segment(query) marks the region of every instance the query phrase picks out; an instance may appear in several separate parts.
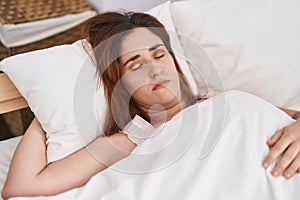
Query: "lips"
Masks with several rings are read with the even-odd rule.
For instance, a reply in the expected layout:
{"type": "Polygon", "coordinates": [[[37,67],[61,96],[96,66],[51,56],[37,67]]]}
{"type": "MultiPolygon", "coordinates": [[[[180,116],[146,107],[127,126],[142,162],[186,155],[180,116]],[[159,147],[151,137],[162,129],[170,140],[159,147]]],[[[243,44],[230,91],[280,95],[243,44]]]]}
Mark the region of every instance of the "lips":
{"type": "Polygon", "coordinates": [[[151,89],[153,90],[157,90],[161,88],[163,88],[171,81],[167,80],[162,80],[164,81],[161,81],[155,84],[153,88],[151,89]]]}

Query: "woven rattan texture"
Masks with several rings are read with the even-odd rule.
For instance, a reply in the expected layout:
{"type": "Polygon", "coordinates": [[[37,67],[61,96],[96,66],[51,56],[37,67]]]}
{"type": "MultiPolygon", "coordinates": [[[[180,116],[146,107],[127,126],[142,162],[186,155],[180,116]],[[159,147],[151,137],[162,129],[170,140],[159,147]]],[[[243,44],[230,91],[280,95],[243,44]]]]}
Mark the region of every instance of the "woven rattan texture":
{"type": "Polygon", "coordinates": [[[74,13],[78,13],[89,10],[94,10],[85,0],[0,0],[0,23],[5,24],[14,24],[27,22],[31,21],[44,19],[54,17],[62,16],[68,14],[74,13]]]}
{"type": "Polygon", "coordinates": [[[7,57],[21,53],[22,53],[35,50],[47,48],[58,45],[66,44],[70,44],[80,39],[81,39],[81,25],[80,25],[61,33],[55,35],[46,39],[25,45],[17,47],[7,48],[0,43],[0,60],[6,57],[7,57]]]}

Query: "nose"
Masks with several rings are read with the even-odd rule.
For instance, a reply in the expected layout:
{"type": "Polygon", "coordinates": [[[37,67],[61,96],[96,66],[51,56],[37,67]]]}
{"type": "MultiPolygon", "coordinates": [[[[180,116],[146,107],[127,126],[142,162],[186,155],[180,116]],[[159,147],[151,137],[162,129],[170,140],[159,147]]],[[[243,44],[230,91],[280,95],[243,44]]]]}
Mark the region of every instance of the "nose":
{"type": "Polygon", "coordinates": [[[157,64],[152,63],[150,67],[149,65],[150,71],[149,69],[149,74],[151,78],[156,78],[161,76],[162,70],[162,66],[161,66],[157,64]]]}

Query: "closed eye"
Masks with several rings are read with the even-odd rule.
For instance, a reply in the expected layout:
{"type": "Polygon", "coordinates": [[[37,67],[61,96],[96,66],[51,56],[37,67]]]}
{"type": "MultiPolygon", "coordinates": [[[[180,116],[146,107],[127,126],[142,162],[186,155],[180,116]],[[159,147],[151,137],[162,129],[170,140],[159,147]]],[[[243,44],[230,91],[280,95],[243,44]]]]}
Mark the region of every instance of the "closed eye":
{"type": "Polygon", "coordinates": [[[159,55],[154,57],[155,59],[159,59],[165,56],[164,55],[163,53],[159,55]]]}
{"type": "Polygon", "coordinates": [[[140,65],[135,65],[130,69],[133,71],[135,71],[139,69],[143,64],[138,64],[140,65]]]}

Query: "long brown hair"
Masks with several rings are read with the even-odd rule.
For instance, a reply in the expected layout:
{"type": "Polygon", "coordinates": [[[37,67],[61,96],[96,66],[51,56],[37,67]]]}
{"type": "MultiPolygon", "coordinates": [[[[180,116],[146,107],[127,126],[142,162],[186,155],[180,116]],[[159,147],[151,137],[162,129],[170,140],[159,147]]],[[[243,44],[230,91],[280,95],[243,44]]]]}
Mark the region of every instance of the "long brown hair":
{"type": "Polygon", "coordinates": [[[157,19],[150,15],[142,13],[124,12],[126,13],[108,12],[107,13],[99,14],[86,21],[83,30],[83,37],[87,39],[93,48],[97,66],[97,73],[103,85],[108,107],[107,112],[107,116],[104,130],[104,134],[108,136],[117,132],[120,130],[137,114],[149,121],[148,117],[141,110],[130,96],[125,88],[116,90],[114,92],[114,88],[121,78],[121,68],[119,58],[120,48],[123,37],[129,34],[131,30],[141,27],[146,28],[160,38],[171,55],[174,61],[177,70],[179,74],[181,94],[187,104],[191,104],[195,102],[196,98],[193,94],[185,77],[176,59],[171,47],[169,35],[164,27],[157,19]],[[129,115],[123,110],[129,107],[129,115]],[[130,100],[128,106],[128,98],[130,100]]]}

